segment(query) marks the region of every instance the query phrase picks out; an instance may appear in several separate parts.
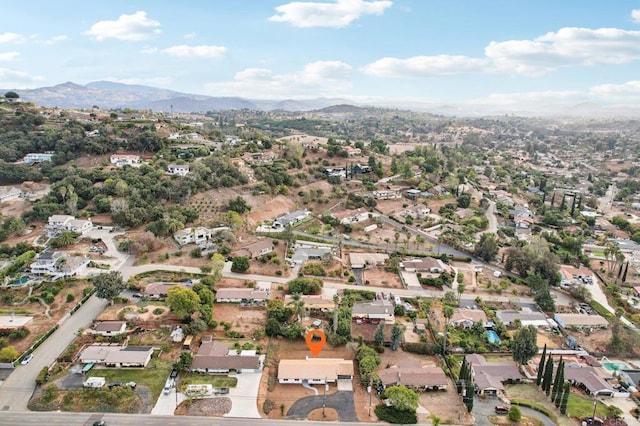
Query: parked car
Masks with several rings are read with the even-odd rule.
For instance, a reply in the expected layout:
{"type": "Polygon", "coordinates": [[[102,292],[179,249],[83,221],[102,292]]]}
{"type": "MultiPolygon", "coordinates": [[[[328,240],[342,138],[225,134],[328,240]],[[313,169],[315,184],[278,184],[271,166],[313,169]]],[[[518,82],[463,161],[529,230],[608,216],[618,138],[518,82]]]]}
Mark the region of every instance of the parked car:
{"type": "Polygon", "coordinates": [[[498,414],[508,414],[509,412],[510,407],[509,406],[501,405],[497,405],[499,406],[495,406],[495,413],[498,414]]]}
{"type": "Polygon", "coordinates": [[[108,424],[103,420],[98,420],[93,423],[93,426],[105,426],[108,424]]]}
{"type": "Polygon", "coordinates": [[[108,388],[119,387],[123,385],[121,384],[123,383],[119,382],[108,383],[108,388]]]}
{"type": "Polygon", "coordinates": [[[126,383],[125,385],[131,388],[131,389],[135,389],[137,385],[136,382],[131,381],[131,382],[126,383]]]}
{"type": "Polygon", "coordinates": [[[140,293],[133,293],[132,296],[134,298],[142,298],[143,295],[140,293]]]}
{"type": "Polygon", "coordinates": [[[588,417],[583,419],[582,424],[582,425],[589,426],[604,426],[605,422],[601,419],[597,417],[588,417]]]}
{"type": "Polygon", "coordinates": [[[21,362],[22,365],[27,365],[33,358],[33,354],[29,354],[24,358],[23,359],[21,362]]]}

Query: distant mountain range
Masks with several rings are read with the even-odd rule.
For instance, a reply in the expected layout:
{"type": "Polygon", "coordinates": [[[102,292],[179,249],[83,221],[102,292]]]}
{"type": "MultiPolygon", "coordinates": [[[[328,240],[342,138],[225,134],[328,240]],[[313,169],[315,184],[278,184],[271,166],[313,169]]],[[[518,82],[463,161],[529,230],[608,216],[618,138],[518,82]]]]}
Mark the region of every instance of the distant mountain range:
{"type": "MultiPolygon", "coordinates": [[[[133,85],[107,81],[98,81],[83,85],[69,82],[50,87],[22,90],[10,89],[0,90],[0,94],[11,90],[16,91],[23,100],[47,107],[72,108],[90,108],[94,106],[111,109],[116,108],[147,109],[166,112],[198,112],[245,109],[266,111],[279,110],[290,112],[324,110],[321,112],[334,114],[357,113],[357,108],[367,106],[347,99],[333,98],[269,100],[257,100],[238,97],[218,97],[183,93],[171,90],[141,85],[133,85]]],[[[524,102],[507,105],[467,104],[446,104],[434,102],[408,101],[391,100],[372,102],[367,105],[388,108],[398,108],[447,116],[466,116],[471,117],[505,115],[578,118],[591,118],[636,117],[640,116],[640,105],[620,105],[604,106],[593,103],[572,104],[524,102]]]]}
{"type": "MultiPolygon", "coordinates": [[[[47,107],[72,108],[89,108],[96,106],[103,108],[117,108],[148,109],[156,111],[175,112],[200,112],[239,109],[264,110],[305,111],[321,109],[328,106],[349,103],[347,99],[331,99],[325,98],[302,100],[251,100],[238,97],[216,97],[193,94],[189,94],[143,85],[132,85],[107,81],[98,81],[83,85],[68,82],[51,87],[22,90],[15,90],[23,100],[47,107]]],[[[8,91],[0,89],[0,94],[8,91]]]]}

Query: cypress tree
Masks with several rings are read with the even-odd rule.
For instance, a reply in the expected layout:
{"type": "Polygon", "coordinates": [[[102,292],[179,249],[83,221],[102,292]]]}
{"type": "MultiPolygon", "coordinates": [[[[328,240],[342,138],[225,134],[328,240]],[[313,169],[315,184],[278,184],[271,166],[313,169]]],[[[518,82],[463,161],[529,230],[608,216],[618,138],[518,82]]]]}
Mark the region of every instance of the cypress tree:
{"type": "Polygon", "coordinates": [[[565,384],[564,375],[564,363],[563,361],[562,367],[561,374],[559,382],[559,389],[554,402],[557,408],[558,407],[559,408],[562,401],[563,395],[564,397],[563,392],[565,384]]]}
{"type": "Polygon", "coordinates": [[[573,198],[571,209],[571,214],[572,218],[574,216],[576,201],[576,195],[574,195],[573,198]]]}
{"type": "Polygon", "coordinates": [[[545,363],[545,361],[547,346],[545,343],[543,350],[542,355],[539,362],[537,371],[536,386],[540,386],[541,382],[542,382],[543,374],[545,363]]]}
{"type": "Polygon", "coordinates": [[[554,207],[555,195],[555,191],[552,195],[552,197],[550,203],[551,207],[554,207]]]}
{"type": "Polygon", "coordinates": [[[552,359],[550,355],[547,364],[545,374],[544,386],[543,387],[545,392],[548,397],[550,394],[553,378],[553,357],[552,359]]]}
{"type": "Polygon", "coordinates": [[[551,397],[552,403],[557,398],[557,394],[560,390],[562,383],[560,383],[560,376],[561,374],[563,361],[561,356],[557,365],[555,377],[552,390],[551,393],[551,397]]]}
{"type": "Polygon", "coordinates": [[[629,265],[629,262],[627,262],[626,265],[623,276],[622,277],[622,282],[626,282],[628,269],[629,265]]]}
{"type": "Polygon", "coordinates": [[[559,407],[560,411],[563,415],[566,414],[568,398],[570,393],[571,385],[569,382],[566,382],[564,386],[564,390],[561,402],[559,407]]]}

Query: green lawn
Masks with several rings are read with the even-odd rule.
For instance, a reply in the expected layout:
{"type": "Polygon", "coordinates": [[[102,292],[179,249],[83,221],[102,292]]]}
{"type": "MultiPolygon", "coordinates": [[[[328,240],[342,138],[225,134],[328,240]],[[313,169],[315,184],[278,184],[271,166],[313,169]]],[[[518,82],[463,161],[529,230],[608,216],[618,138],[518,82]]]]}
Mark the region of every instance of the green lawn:
{"type": "Polygon", "coordinates": [[[183,388],[191,384],[212,384],[214,388],[226,388],[235,387],[237,384],[237,377],[232,377],[220,375],[192,374],[183,374],[180,379],[180,388],[183,388]]]}
{"type": "MultiPolygon", "coordinates": [[[[574,418],[579,418],[588,417],[593,415],[593,399],[591,398],[571,393],[568,400],[567,411],[567,416],[574,418]]],[[[607,417],[607,406],[598,400],[596,414],[597,417],[603,418],[607,417]]]]}
{"type": "Polygon", "coordinates": [[[172,366],[171,362],[153,359],[147,368],[142,369],[132,368],[128,369],[124,368],[119,369],[115,368],[94,368],[88,375],[88,377],[105,377],[107,383],[116,382],[126,383],[132,381],[139,385],[147,386],[151,391],[154,397],[154,400],[158,398],[163,388],[172,366]]]}

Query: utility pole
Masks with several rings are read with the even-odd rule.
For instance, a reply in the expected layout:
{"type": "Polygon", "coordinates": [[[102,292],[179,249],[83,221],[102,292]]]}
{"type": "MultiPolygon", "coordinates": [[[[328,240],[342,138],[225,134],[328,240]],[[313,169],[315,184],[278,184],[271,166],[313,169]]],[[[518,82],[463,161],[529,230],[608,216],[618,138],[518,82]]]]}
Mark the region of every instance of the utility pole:
{"type": "Polygon", "coordinates": [[[371,413],[372,397],[372,380],[370,377],[368,388],[367,386],[367,391],[369,394],[369,407],[368,411],[369,417],[371,417],[371,413]]]}
{"type": "Polygon", "coordinates": [[[326,398],[326,394],[328,386],[327,379],[325,375],[324,389],[323,402],[323,409],[322,413],[324,419],[325,416],[326,398]]]}

